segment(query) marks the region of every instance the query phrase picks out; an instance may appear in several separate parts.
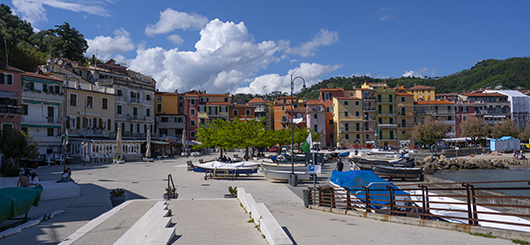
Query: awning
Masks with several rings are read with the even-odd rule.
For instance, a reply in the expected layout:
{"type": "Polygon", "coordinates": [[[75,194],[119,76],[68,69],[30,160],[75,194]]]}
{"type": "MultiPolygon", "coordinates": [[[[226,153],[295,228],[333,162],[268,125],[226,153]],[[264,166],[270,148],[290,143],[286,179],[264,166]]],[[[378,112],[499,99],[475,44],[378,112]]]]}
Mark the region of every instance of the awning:
{"type": "Polygon", "coordinates": [[[51,125],[35,124],[28,124],[22,123],[22,127],[35,127],[52,128],[61,128],[61,126],[59,125],[51,125]]]}

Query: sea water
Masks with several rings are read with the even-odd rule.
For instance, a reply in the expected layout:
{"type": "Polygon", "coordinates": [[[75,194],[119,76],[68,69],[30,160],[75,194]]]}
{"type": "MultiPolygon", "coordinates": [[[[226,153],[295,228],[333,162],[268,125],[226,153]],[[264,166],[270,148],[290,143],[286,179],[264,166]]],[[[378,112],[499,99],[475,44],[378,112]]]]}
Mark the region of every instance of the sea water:
{"type": "MultiPolygon", "coordinates": [[[[496,181],[525,180],[528,182],[504,183],[480,184],[476,184],[477,186],[488,187],[526,187],[530,188],[529,181],[530,183],[530,169],[526,168],[527,169],[505,169],[483,170],[468,170],[446,171],[438,171],[433,175],[436,177],[452,180],[459,182],[473,182],[496,181]]],[[[493,191],[511,195],[526,196],[530,196],[530,189],[528,190],[495,190],[493,191]]]]}

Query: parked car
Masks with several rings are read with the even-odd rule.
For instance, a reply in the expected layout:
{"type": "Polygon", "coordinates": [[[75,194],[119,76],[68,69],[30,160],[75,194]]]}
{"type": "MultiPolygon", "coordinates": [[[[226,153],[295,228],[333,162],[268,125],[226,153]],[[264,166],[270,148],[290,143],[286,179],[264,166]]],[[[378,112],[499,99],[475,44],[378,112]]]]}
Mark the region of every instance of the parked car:
{"type": "Polygon", "coordinates": [[[276,147],[271,147],[269,150],[269,152],[278,152],[278,148],[276,147]]]}

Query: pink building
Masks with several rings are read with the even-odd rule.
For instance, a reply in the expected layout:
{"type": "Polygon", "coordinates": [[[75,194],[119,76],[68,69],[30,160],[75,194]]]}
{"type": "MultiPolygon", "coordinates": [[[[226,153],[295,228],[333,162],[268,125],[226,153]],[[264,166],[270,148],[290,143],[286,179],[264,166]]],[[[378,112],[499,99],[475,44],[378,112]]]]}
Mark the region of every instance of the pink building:
{"type": "Polygon", "coordinates": [[[1,65],[0,68],[0,129],[9,128],[13,128],[21,131],[21,115],[23,114],[22,110],[21,101],[22,79],[22,75],[23,71],[13,67],[1,65]]]}

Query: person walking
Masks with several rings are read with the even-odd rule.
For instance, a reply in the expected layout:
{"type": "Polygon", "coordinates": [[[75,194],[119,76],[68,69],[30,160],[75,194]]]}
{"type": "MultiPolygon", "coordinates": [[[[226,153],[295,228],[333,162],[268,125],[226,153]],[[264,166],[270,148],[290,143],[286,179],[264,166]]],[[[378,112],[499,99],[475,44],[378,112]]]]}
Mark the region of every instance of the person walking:
{"type": "Polygon", "coordinates": [[[341,162],[341,158],[338,158],[339,161],[338,162],[336,166],[335,170],[338,171],[342,172],[344,165],[342,161],[341,162]]]}

